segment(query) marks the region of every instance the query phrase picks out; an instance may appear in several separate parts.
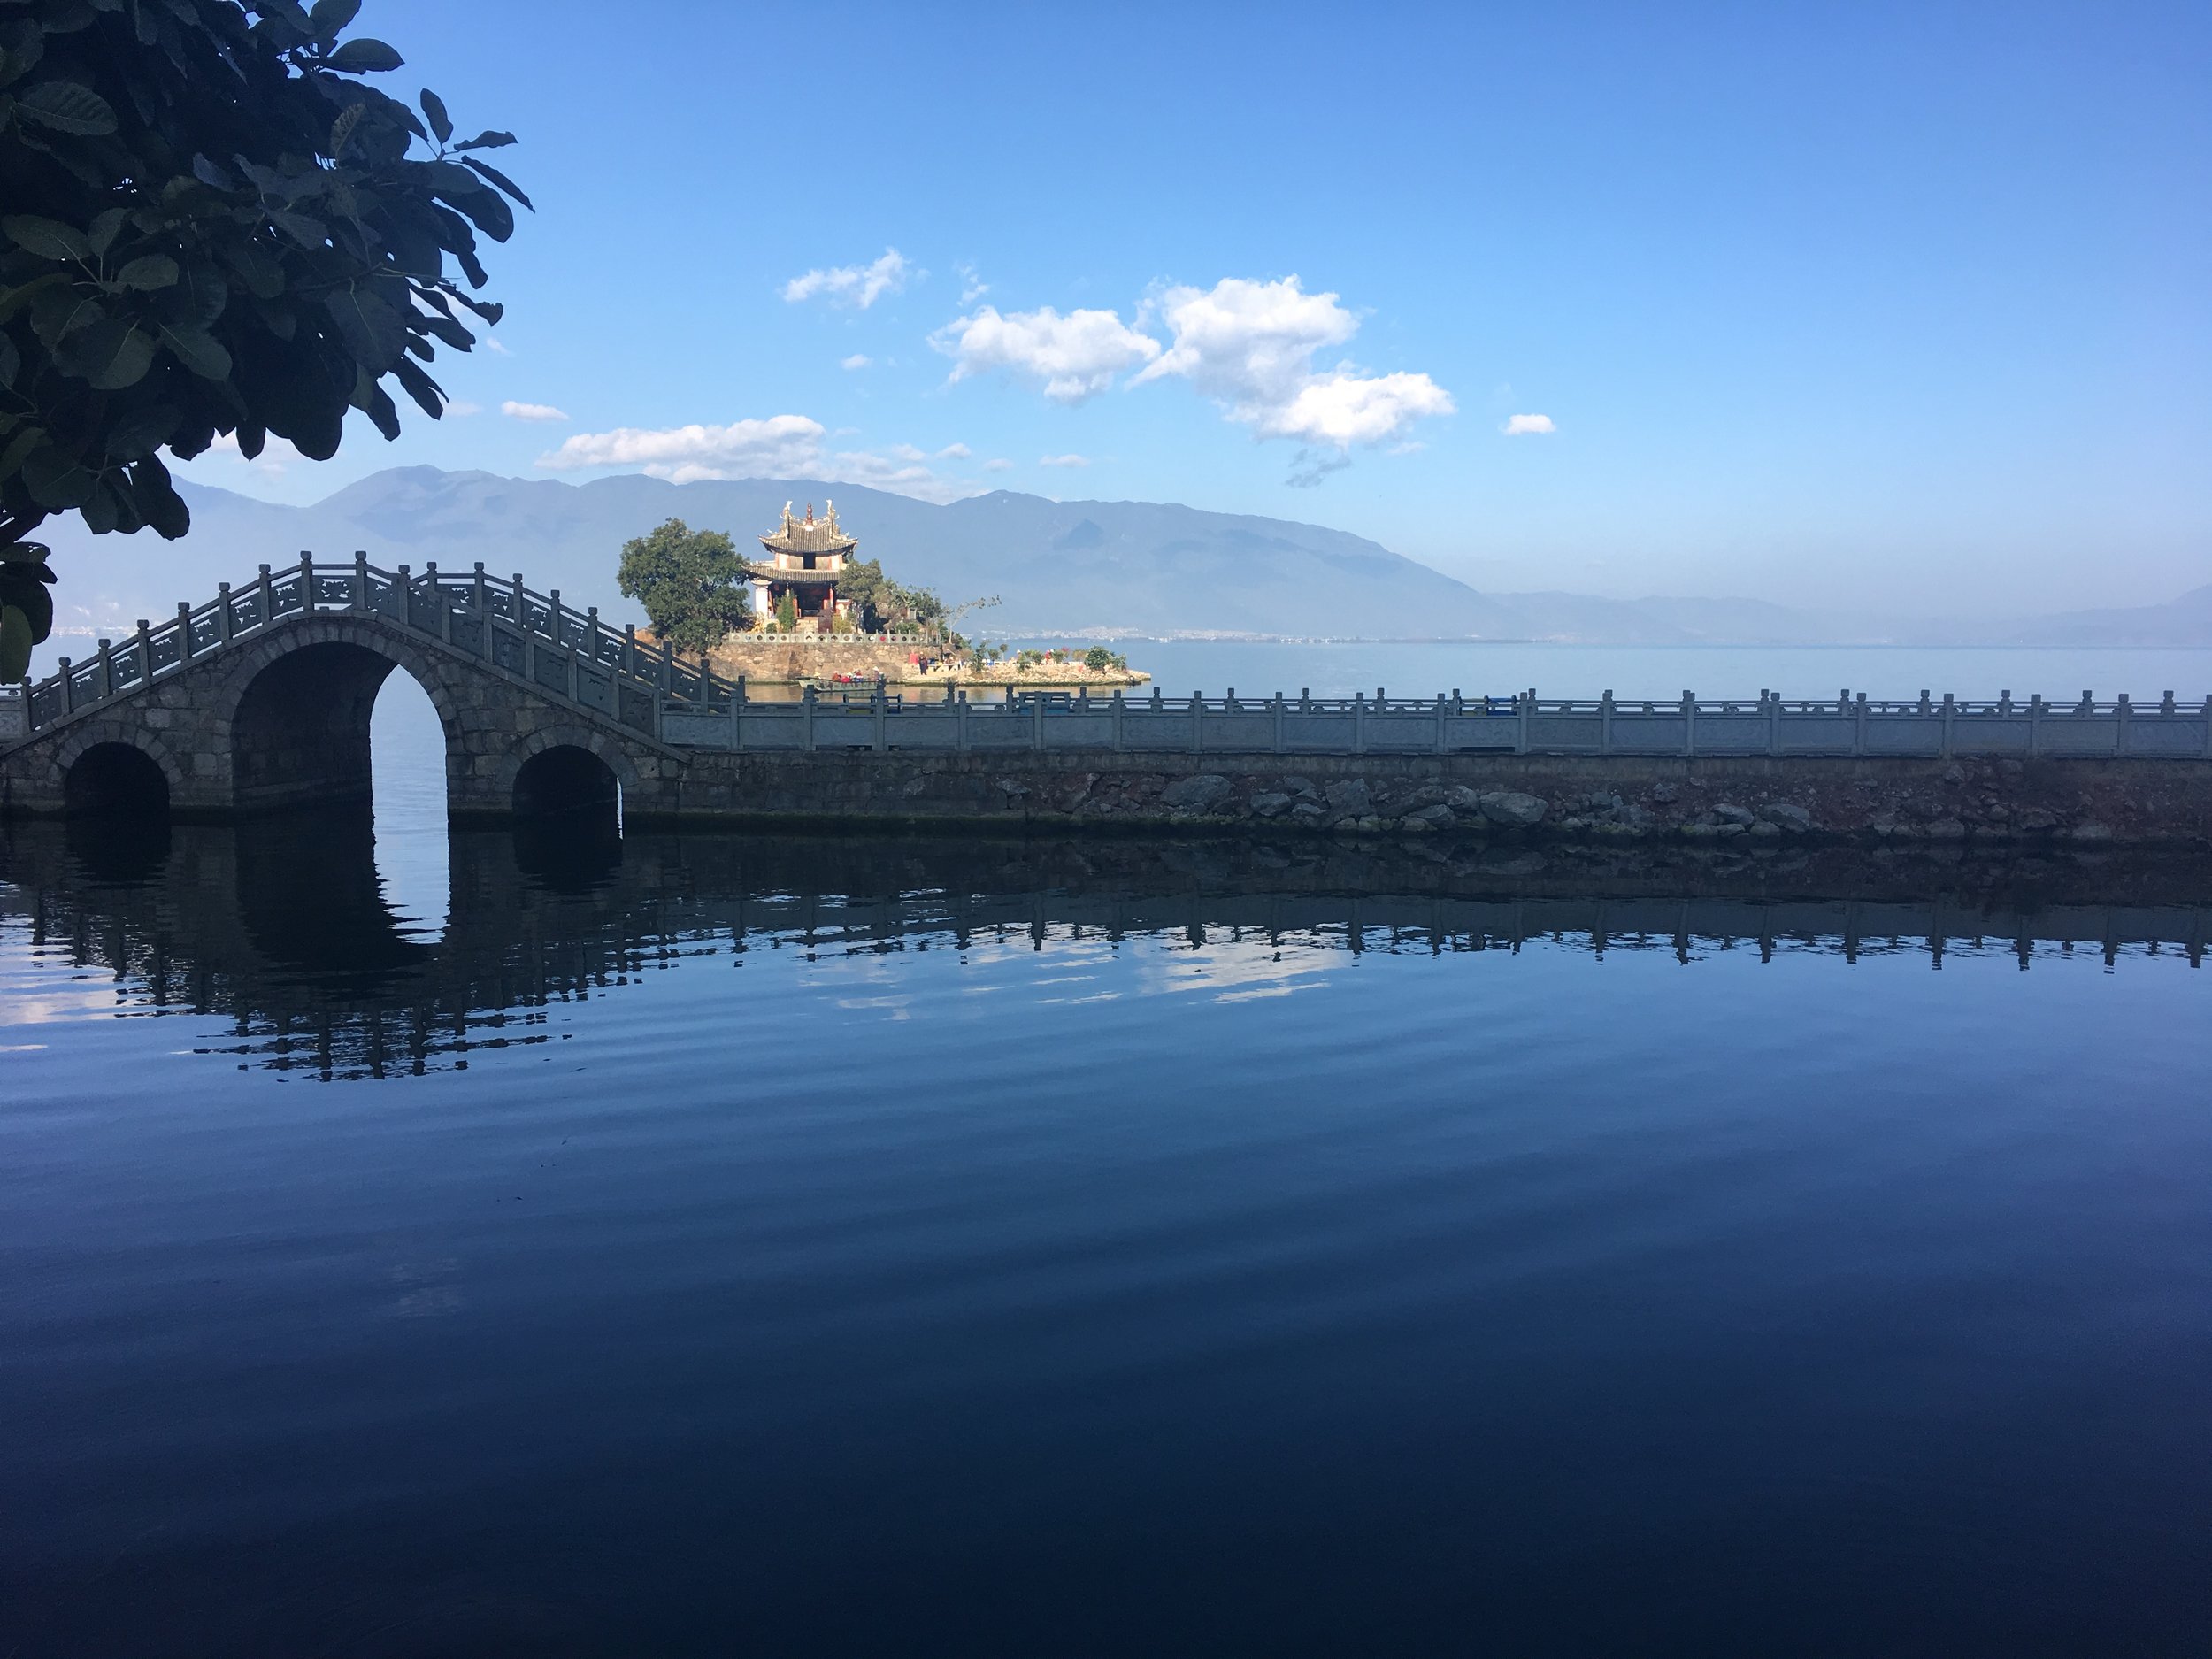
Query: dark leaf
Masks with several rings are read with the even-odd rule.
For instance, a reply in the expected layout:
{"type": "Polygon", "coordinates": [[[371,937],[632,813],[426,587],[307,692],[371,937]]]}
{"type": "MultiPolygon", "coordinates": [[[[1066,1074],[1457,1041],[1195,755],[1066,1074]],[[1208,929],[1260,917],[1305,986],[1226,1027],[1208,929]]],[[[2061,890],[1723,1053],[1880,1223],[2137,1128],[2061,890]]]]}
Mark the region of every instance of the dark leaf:
{"type": "Polygon", "coordinates": [[[0,599],[0,683],[14,684],[27,678],[35,640],[30,620],[22,610],[0,599]]]}
{"type": "Polygon", "coordinates": [[[93,219],[88,234],[88,242],[93,254],[104,257],[129,216],[127,210],[120,207],[105,210],[93,219]]]}
{"type": "Polygon", "coordinates": [[[346,42],[323,60],[326,66],[347,74],[392,71],[403,66],[404,61],[399,53],[387,43],[371,37],[357,37],[346,42]]]}
{"type": "Polygon", "coordinates": [[[119,319],[108,319],[75,332],[55,353],[55,364],[65,373],[85,380],[97,390],[119,390],[134,384],[145,376],[153,358],[153,342],[144,333],[119,319]]]}
{"type": "Polygon", "coordinates": [[[181,419],[179,410],[166,403],[155,403],[136,409],[124,418],[106,434],[105,451],[111,459],[127,461],[152,454],[179,426],[181,419]]]}
{"type": "Polygon", "coordinates": [[[239,188],[238,183],[219,165],[204,155],[195,154],[190,168],[194,177],[211,188],[227,193],[235,193],[239,188]]]}
{"type": "Polygon", "coordinates": [[[434,134],[442,145],[451,140],[453,127],[442,101],[431,90],[426,88],[421,90],[419,96],[420,105],[434,134]]]}
{"type": "Polygon", "coordinates": [[[24,483],[36,503],[52,512],[79,507],[88,496],[97,477],[60,449],[48,445],[35,449],[24,461],[21,474],[24,483]]]}
{"type": "Polygon", "coordinates": [[[323,222],[309,216],[281,210],[269,210],[268,216],[272,222],[303,246],[311,250],[321,250],[328,241],[329,231],[323,222]]]}
{"type": "Polygon", "coordinates": [[[240,454],[245,459],[250,461],[258,457],[265,444],[265,429],[257,424],[246,423],[240,425],[236,431],[240,454]]]}
{"type": "Polygon", "coordinates": [[[113,494],[104,480],[96,477],[79,510],[87,526],[96,534],[112,533],[119,527],[118,506],[113,494]]]}
{"type": "Polygon", "coordinates": [[[333,124],[329,142],[329,154],[334,158],[342,157],[347,143],[364,116],[365,104],[355,104],[341,112],[333,124]]]}
{"type": "Polygon", "coordinates": [[[488,180],[530,211],[534,211],[534,205],[521,189],[502,173],[484,163],[472,157],[465,160],[464,165],[488,180]]]}
{"type": "Polygon", "coordinates": [[[230,353],[204,326],[196,324],[172,323],[160,326],[160,341],[176,358],[195,373],[209,380],[226,380],[233,371],[230,353]]]}
{"type": "Polygon", "coordinates": [[[159,457],[150,456],[130,467],[130,477],[134,503],[142,519],[165,539],[175,540],[188,534],[190,522],[188,509],[174,488],[172,479],[159,457]]]}
{"type": "Polygon", "coordinates": [[[92,251],[88,239],[81,231],[52,219],[29,215],[12,215],[0,219],[0,229],[18,246],[45,259],[81,261],[89,257],[92,251]]]}
{"type": "Polygon", "coordinates": [[[402,386],[422,409],[434,419],[442,417],[444,404],[443,390],[430,375],[414,363],[402,359],[395,367],[394,373],[402,386]]]}
{"type": "Polygon", "coordinates": [[[453,147],[461,151],[510,146],[518,142],[512,134],[498,130],[489,130],[453,147]]]}
{"type": "Polygon", "coordinates": [[[42,428],[34,426],[26,428],[16,435],[0,453],[0,478],[15,475],[29,454],[46,440],[47,434],[42,428]]]}
{"type": "Polygon", "coordinates": [[[374,293],[357,288],[327,295],[325,303],[356,362],[371,373],[380,373],[403,351],[405,341],[404,327],[399,314],[374,293]]]}
{"type": "Polygon", "coordinates": [[[117,118],[110,104],[88,88],[73,81],[56,81],[41,83],[18,95],[16,114],[55,131],[88,137],[112,134],[118,128],[117,118]]]}
{"type": "Polygon", "coordinates": [[[180,273],[176,261],[165,255],[150,255],[134,258],[125,265],[113,279],[114,287],[127,290],[151,291],[170,287],[178,282],[180,273]]]}
{"type": "Polygon", "coordinates": [[[12,387],[21,366],[20,351],[12,340],[4,334],[0,334],[0,387],[12,387]]]}
{"type": "Polygon", "coordinates": [[[360,9],[360,0],[317,0],[307,15],[309,32],[315,40],[326,42],[333,39],[354,20],[360,9]]]}

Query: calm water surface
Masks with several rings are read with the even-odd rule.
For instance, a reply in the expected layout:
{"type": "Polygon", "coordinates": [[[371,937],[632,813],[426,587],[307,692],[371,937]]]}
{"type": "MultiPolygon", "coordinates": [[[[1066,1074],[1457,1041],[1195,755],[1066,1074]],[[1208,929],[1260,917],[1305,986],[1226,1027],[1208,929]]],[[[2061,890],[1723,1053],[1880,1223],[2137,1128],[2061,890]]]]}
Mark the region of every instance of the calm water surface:
{"type": "Polygon", "coordinates": [[[1640,866],[1493,850],[1452,856],[1183,844],[445,837],[421,779],[388,787],[380,831],[308,822],[131,841],[19,828],[0,854],[0,1654],[2185,1653],[2212,1645],[2212,1094],[2207,872],[2114,861],[1982,867],[1809,859],[1640,866]]]}

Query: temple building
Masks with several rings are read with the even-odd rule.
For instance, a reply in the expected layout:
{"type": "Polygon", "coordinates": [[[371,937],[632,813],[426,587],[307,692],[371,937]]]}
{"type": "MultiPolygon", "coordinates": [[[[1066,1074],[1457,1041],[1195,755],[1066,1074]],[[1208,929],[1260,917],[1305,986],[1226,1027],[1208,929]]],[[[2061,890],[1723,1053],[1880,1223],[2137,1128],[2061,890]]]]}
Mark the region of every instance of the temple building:
{"type": "Polygon", "coordinates": [[[766,569],[759,571],[750,584],[753,610],[762,624],[775,621],[784,595],[793,598],[800,633],[828,633],[837,615],[851,615],[852,602],[838,596],[837,586],[846,561],[856,549],[856,540],[841,531],[833,503],[826,503],[826,517],[818,523],[810,503],[803,519],[795,518],[790,503],[787,503],[779,531],[758,539],[770,557],[766,569]]]}

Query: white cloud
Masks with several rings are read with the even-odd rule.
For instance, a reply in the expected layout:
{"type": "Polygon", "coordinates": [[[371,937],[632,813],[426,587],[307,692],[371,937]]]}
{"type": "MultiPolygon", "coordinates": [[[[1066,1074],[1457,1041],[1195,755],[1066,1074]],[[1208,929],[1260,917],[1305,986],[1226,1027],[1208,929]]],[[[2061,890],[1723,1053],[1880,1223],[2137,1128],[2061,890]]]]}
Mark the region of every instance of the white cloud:
{"type": "Polygon", "coordinates": [[[871,366],[872,359],[865,354],[856,353],[841,359],[840,367],[847,371],[857,371],[871,366]]]}
{"type": "Polygon", "coordinates": [[[963,261],[955,266],[962,282],[962,290],[959,303],[964,306],[972,305],[989,290],[989,286],[981,280],[973,265],[963,261]]]}
{"type": "Polygon", "coordinates": [[[558,449],[539,457],[536,465],[551,472],[603,468],[634,468],[676,483],[746,477],[787,478],[860,483],[930,501],[944,502],[978,492],[939,478],[925,463],[928,457],[909,444],[881,454],[861,450],[830,451],[825,446],[826,427],[810,418],[788,414],[717,425],[695,425],[664,429],[626,428],[570,436],[558,449]]]}
{"type": "Polygon", "coordinates": [[[694,425],[665,429],[619,428],[605,433],[575,434],[537,461],[540,467],[557,471],[606,467],[639,467],[649,474],[682,483],[705,478],[805,475],[819,468],[825,427],[810,419],[795,414],[712,426],[694,425]]]}
{"type": "Polygon", "coordinates": [[[513,419],[534,422],[566,422],[570,418],[565,412],[552,405],[521,402],[511,399],[503,401],[501,407],[502,413],[513,419]]]}
{"type": "MultiPolygon", "coordinates": [[[[1264,437],[1280,437],[1336,451],[1398,438],[1418,419],[1455,412],[1454,399],[1425,373],[1363,374],[1347,363],[1318,371],[1312,361],[1318,351],[1350,340],[1359,322],[1333,293],[1306,294],[1294,275],[1270,282],[1225,278],[1210,290],[1172,287],[1157,298],[1158,313],[1173,337],[1170,348],[1133,379],[1136,384],[1179,374],[1222,405],[1228,417],[1264,437]]],[[[1299,481],[1320,476],[1309,464],[1299,481]]]]}
{"type": "Polygon", "coordinates": [[[488,334],[482,338],[482,342],[492,354],[506,357],[512,357],[512,352],[505,343],[495,337],[488,334]]]}
{"type": "Polygon", "coordinates": [[[1063,316],[1048,305],[1034,311],[1002,314],[988,304],[945,326],[930,337],[933,346],[956,359],[950,378],[954,381],[995,370],[1003,370],[1043,381],[1044,396],[1056,403],[1077,403],[1109,388],[1117,374],[1159,357],[1159,342],[1124,324],[1114,311],[1078,310],[1063,316]]]}
{"type": "Polygon", "coordinates": [[[1513,414],[1501,430],[1508,436],[1555,434],[1557,428],[1552,419],[1546,414],[1513,414]]]}
{"type": "Polygon", "coordinates": [[[464,417],[482,413],[482,406],[470,400],[450,400],[445,406],[448,413],[464,417]]]}
{"type": "Polygon", "coordinates": [[[1087,467],[1092,464],[1089,458],[1079,454],[1070,453],[1057,456],[1047,456],[1040,457],[1039,465],[1048,467],[1076,468],[1087,467]]]}
{"type": "Polygon", "coordinates": [[[967,459],[972,456],[972,450],[965,443],[955,442],[937,451],[934,459],[967,459]]]}
{"type": "Polygon", "coordinates": [[[902,292],[908,278],[909,264],[896,250],[887,248],[884,255],[867,265],[812,269],[786,283],[781,294],[787,303],[797,303],[820,294],[828,296],[833,303],[867,309],[886,294],[902,292]]]}
{"type": "Polygon", "coordinates": [[[1009,458],[998,457],[984,461],[981,470],[987,472],[1002,472],[1011,470],[1015,464],[1009,458]]]}

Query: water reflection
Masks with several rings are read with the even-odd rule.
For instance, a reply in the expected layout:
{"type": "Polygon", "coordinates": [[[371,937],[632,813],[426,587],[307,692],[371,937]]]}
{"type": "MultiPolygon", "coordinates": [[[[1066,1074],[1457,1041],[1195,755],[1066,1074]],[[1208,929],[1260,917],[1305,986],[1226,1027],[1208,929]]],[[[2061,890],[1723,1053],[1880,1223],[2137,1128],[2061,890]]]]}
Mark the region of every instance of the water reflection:
{"type": "MultiPolygon", "coordinates": [[[[463,1064],[474,1051],[542,1041],[543,1010],[674,963],[789,947],[821,961],[918,949],[1031,950],[1148,937],[1163,943],[1156,988],[1229,998],[1292,995],[1325,983],[1330,959],[1348,954],[1517,951],[1533,941],[1591,952],[1666,951],[1686,964],[1710,951],[1924,954],[1934,968],[1956,951],[2010,952],[2024,968],[2052,953],[2203,960],[2212,875],[2205,863],[2147,857],[1916,861],[1829,849],[1775,860],[1492,849],[1462,857],[1342,844],[672,835],[595,838],[550,826],[453,835],[449,911],[442,938],[396,908],[379,874],[380,841],[358,815],[127,834],[109,826],[17,826],[0,844],[0,925],[23,927],[35,961],[108,971],[125,1007],[227,1016],[239,1056],[328,1077],[389,1075],[463,1064]]],[[[1118,995],[1086,982],[1076,951],[1056,996],[1118,995]]]]}

